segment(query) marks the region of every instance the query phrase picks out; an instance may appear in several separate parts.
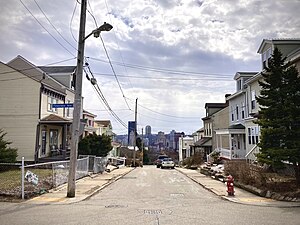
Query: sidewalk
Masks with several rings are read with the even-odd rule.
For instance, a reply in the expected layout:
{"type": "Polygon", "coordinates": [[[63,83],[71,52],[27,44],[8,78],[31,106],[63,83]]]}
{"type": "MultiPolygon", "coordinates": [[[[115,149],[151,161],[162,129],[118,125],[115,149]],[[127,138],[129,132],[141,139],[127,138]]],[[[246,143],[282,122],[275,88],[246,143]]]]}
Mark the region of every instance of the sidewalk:
{"type": "Polygon", "coordinates": [[[127,167],[122,167],[114,170],[109,173],[105,172],[102,174],[97,174],[85,177],[76,181],[76,190],[74,198],[70,198],[66,197],[67,195],[67,183],[55,189],[50,190],[49,193],[44,194],[26,201],[24,203],[33,204],[70,204],[82,201],[88,198],[102,189],[111,183],[117,180],[131,171],[135,168],[127,167]]]}
{"type": "Polygon", "coordinates": [[[199,171],[195,170],[186,169],[177,167],[176,170],[184,174],[203,187],[208,190],[219,196],[223,199],[233,202],[243,204],[254,205],[258,206],[279,207],[285,208],[294,207],[300,207],[300,202],[296,202],[278,201],[268,198],[261,197],[253,194],[242,189],[235,187],[235,196],[228,196],[226,190],[226,184],[200,173],[199,171]]]}

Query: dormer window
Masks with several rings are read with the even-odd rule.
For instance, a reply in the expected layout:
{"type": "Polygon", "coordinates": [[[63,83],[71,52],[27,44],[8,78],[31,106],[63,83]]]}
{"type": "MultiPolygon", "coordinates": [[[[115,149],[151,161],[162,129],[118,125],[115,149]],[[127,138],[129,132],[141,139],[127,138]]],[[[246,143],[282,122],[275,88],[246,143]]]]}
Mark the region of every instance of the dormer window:
{"type": "Polygon", "coordinates": [[[240,79],[238,80],[237,81],[237,91],[241,90],[242,88],[242,80],[240,79]]]}
{"type": "Polygon", "coordinates": [[[269,66],[268,65],[270,62],[271,57],[272,53],[272,49],[270,48],[268,49],[264,52],[262,54],[262,65],[263,69],[265,69],[269,66]]]}

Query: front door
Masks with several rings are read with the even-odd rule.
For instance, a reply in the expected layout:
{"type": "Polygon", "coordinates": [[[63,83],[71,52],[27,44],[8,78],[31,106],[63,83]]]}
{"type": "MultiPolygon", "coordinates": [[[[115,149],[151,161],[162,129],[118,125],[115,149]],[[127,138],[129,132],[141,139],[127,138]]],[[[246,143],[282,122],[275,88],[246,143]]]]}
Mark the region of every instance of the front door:
{"type": "Polygon", "coordinates": [[[58,149],[58,130],[53,130],[55,129],[51,130],[50,131],[50,144],[49,142],[50,146],[50,150],[53,151],[58,149]]]}

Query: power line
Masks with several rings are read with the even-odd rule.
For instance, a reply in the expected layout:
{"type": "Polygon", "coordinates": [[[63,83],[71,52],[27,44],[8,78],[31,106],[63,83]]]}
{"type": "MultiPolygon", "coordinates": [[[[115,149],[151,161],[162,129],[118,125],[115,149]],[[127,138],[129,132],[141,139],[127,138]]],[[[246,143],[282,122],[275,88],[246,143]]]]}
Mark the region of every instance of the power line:
{"type": "MultiPolygon", "coordinates": [[[[93,82],[92,81],[89,77],[89,76],[86,70],[84,68],[84,71],[86,74],[87,79],[89,80],[94,88],[94,89],[97,93],[100,98],[109,112],[120,124],[126,128],[127,128],[127,126],[118,116],[111,108],[105,97],[100,89],[99,85],[97,83],[93,82]]],[[[92,77],[94,78],[92,74],[91,72],[92,77]]]]}
{"type": "MultiPolygon", "coordinates": [[[[231,77],[234,75],[230,74],[212,73],[201,72],[183,71],[177,70],[173,70],[161,68],[145,66],[133,64],[125,64],[125,66],[131,68],[136,69],[149,71],[154,72],[159,72],[172,74],[183,75],[195,76],[202,75],[220,77],[231,77]]],[[[92,60],[108,63],[106,60],[102,60],[97,58],[91,57],[86,57],[89,58],[92,60]]],[[[112,63],[118,65],[122,65],[122,63],[116,61],[112,61],[112,63]]]]}
{"type": "MultiPolygon", "coordinates": [[[[128,75],[128,72],[125,64],[124,61],[121,50],[120,49],[119,43],[118,39],[116,35],[115,29],[117,29],[117,27],[116,25],[114,30],[113,28],[113,31],[116,43],[117,43],[118,49],[119,54],[122,61],[122,64],[125,71],[125,74],[128,75]]],[[[111,18],[111,16],[109,12],[109,9],[107,1],[105,0],[105,3],[108,15],[109,15],[110,22],[112,23],[111,18]]],[[[130,79],[129,80],[129,76],[128,78],[129,82],[132,89],[133,89],[133,86],[130,79]]]]}
{"type": "Polygon", "coordinates": [[[37,19],[29,9],[23,2],[22,0],[19,0],[24,7],[36,21],[53,39],[63,48],[69,53],[73,56],[75,55],[70,51],[62,44],[44,27],[46,26],[43,26],[41,22],[37,19]]]}
{"type": "Polygon", "coordinates": [[[73,12],[71,18],[69,26],[70,31],[71,35],[75,41],[77,44],[78,42],[76,38],[75,39],[72,29],[72,25],[74,17],[75,12],[77,7],[78,1],[76,1],[73,12]]]}
{"type": "Polygon", "coordinates": [[[105,44],[101,35],[100,34],[101,41],[106,54],[108,60],[114,75],[118,84],[120,90],[122,94],[123,98],[124,99],[126,104],[129,109],[130,109],[129,105],[127,101],[124,93],[121,86],[116,73],[112,64],[106,48],[105,44]]]}
{"type": "MultiPolygon", "coordinates": [[[[183,78],[165,77],[149,76],[145,76],[127,75],[121,75],[119,74],[116,76],[121,77],[127,77],[141,79],[147,79],[164,80],[181,81],[190,81],[203,80],[208,81],[206,80],[217,81],[233,81],[232,78],[224,78],[210,77],[204,76],[206,77],[196,78],[183,78]]],[[[113,74],[101,73],[94,73],[95,75],[100,76],[109,76],[113,77],[114,76],[113,74]]]]}
{"type": "Polygon", "coordinates": [[[75,47],[67,40],[66,39],[57,29],[50,20],[40,6],[36,1],[37,0],[33,0],[39,9],[45,17],[49,23],[53,28],[65,42],[69,44],[71,47],[77,51],[77,48],[75,47]]]}

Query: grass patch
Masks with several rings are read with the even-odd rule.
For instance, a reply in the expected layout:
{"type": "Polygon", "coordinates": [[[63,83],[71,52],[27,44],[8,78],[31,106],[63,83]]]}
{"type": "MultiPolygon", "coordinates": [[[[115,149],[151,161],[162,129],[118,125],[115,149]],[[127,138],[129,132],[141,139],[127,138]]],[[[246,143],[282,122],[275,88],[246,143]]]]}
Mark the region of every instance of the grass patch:
{"type": "MultiPolygon", "coordinates": [[[[0,191],[7,190],[14,188],[18,186],[21,186],[21,170],[8,170],[10,171],[1,172],[0,175],[0,191]]],[[[25,175],[28,170],[37,175],[39,179],[39,181],[44,179],[48,177],[52,177],[52,170],[50,169],[26,169],[25,167],[25,175]]]]}

